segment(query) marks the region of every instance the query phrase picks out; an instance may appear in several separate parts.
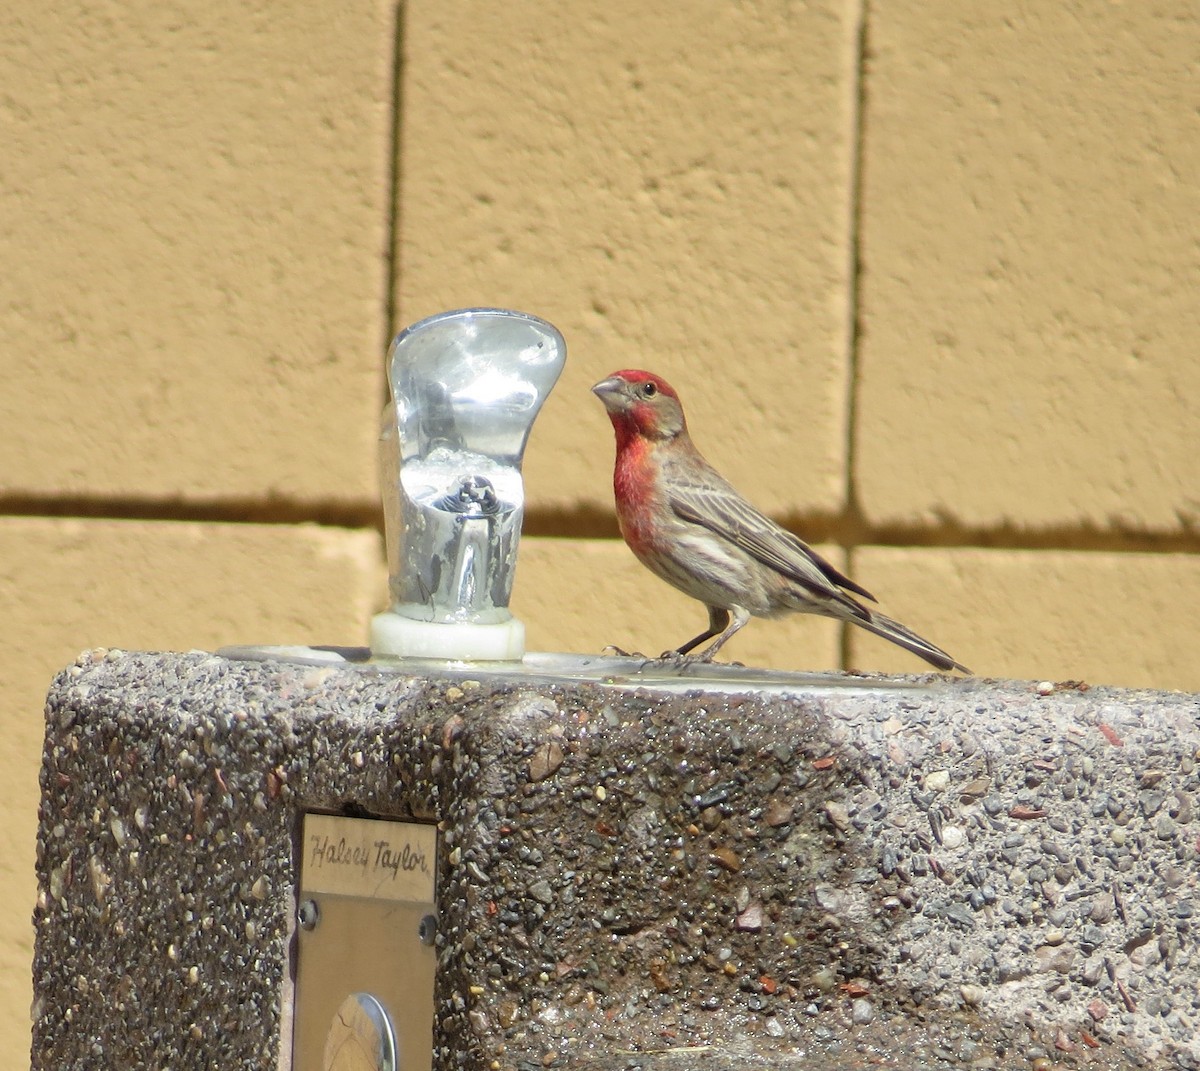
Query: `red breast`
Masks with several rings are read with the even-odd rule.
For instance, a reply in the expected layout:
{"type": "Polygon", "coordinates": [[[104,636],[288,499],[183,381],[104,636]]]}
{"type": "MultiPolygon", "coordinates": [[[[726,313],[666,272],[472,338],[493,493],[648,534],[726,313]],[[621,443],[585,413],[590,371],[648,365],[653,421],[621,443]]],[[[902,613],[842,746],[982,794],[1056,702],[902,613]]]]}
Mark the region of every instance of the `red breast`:
{"type": "Polygon", "coordinates": [[[635,433],[623,437],[618,426],[618,447],[614,472],[614,494],[618,521],[622,535],[635,554],[648,549],[655,542],[655,514],[659,475],[659,469],[654,456],[654,444],[635,433]]]}

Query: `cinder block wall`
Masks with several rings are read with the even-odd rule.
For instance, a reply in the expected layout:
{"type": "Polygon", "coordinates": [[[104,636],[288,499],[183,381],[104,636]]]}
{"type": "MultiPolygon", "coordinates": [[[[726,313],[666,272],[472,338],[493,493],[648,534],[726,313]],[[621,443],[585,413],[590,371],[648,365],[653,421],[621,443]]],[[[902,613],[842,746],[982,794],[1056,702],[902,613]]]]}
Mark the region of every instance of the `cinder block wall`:
{"type": "MultiPolygon", "coordinates": [[[[509,305],[550,318],[569,338],[570,363],[533,436],[526,465],[530,509],[515,602],[534,647],[593,651],[610,642],[655,653],[695,633],[704,613],[640,570],[616,539],[609,492],[611,433],[588,385],[617,367],[649,366],[678,385],[700,447],[759,505],[831,553],[898,616],[984,674],[1200,689],[1200,464],[1200,363],[1200,118],[1191,95],[1200,21],[1188,0],[1152,5],[923,3],[697,4],[656,12],[637,2],[488,4],[247,5],[133,1],[116,10],[19,0],[0,13],[0,260],[7,268],[0,292],[0,618],[6,647],[0,893],[13,908],[0,922],[0,1044],[26,1046],[40,707],[51,673],[88,645],[187,649],[241,641],[358,642],[384,591],[374,464],[383,349],[398,326],[451,306],[509,305]]],[[[902,651],[815,621],[755,623],[729,648],[732,657],[789,668],[920,669],[902,651]]]]}

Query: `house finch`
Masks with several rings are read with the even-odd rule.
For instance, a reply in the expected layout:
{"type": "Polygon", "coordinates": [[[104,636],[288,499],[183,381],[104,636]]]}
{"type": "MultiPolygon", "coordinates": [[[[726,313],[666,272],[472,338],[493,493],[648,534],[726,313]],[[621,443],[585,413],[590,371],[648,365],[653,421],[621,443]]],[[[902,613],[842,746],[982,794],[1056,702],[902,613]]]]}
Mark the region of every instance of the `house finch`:
{"type": "Polygon", "coordinates": [[[628,370],[616,372],[591,388],[606,407],[616,435],[614,490],[620,532],[637,558],[659,577],[708,606],[709,628],[662,658],[682,658],[708,639],[713,641],[689,661],[710,662],[723,645],[754,616],[775,617],[791,612],[805,612],[850,622],[903,647],[939,669],[971,672],[946,653],[903,625],[862,604],[847,591],[873,602],[875,598],[796,537],[751,506],[703,458],[690,438],[679,396],[662,378],[644,371],[628,370]]]}

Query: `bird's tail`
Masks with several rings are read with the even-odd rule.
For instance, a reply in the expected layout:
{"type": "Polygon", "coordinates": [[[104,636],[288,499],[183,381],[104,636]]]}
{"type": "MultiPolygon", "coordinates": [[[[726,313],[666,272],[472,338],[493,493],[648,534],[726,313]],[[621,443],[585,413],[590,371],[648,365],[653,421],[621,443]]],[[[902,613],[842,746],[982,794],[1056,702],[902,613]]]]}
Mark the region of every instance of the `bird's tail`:
{"type": "Polygon", "coordinates": [[[850,619],[855,624],[906,649],[942,671],[957,670],[970,675],[970,670],[955,660],[950,655],[900,623],[880,613],[871,611],[868,617],[856,616],[850,619]]]}

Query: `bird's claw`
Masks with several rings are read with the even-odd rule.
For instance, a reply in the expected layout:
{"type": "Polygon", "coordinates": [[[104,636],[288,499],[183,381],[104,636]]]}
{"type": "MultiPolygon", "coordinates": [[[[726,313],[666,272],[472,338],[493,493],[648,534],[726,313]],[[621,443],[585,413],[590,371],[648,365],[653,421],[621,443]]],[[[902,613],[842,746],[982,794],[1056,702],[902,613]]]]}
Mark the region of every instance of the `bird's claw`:
{"type": "Polygon", "coordinates": [[[611,653],[617,657],[646,659],[647,657],[643,653],[634,651],[634,652],[627,651],[613,644],[608,644],[603,647],[601,653],[611,653]]]}
{"type": "Polygon", "coordinates": [[[616,645],[608,644],[603,647],[601,653],[614,655],[621,658],[640,659],[638,673],[652,666],[681,670],[693,664],[702,664],[711,661],[703,655],[688,655],[682,654],[677,650],[669,650],[656,657],[647,656],[641,652],[628,651],[616,645]]]}
{"type": "Polygon", "coordinates": [[[677,670],[682,670],[691,665],[705,662],[703,655],[692,655],[684,654],[677,650],[669,650],[662,653],[656,658],[647,659],[643,666],[656,665],[671,668],[677,670]]]}
{"type": "Polygon", "coordinates": [[[676,650],[664,651],[657,659],[649,659],[643,666],[654,664],[666,666],[681,671],[693,665],[721,665],[744,668],[744,664],[737,661],[722,663],[716,662],[711,655],[704,652],[697,654],[683,654],[676,650]]]}

